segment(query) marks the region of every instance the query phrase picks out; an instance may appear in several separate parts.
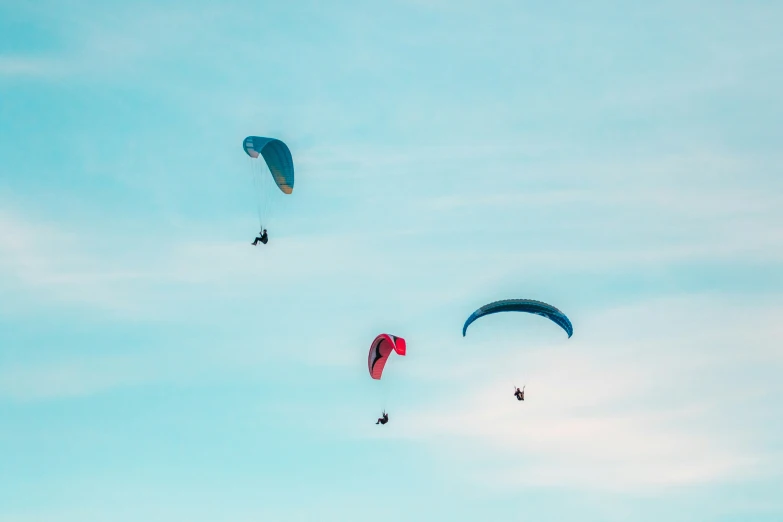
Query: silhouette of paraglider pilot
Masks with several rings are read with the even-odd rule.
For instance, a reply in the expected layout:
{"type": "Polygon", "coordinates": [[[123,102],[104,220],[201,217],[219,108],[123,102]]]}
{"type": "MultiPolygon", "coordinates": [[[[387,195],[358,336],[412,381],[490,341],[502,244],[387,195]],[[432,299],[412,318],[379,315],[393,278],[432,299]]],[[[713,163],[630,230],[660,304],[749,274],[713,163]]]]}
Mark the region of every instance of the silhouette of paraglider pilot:
{"type": "Polygon", "coordinates": [[[259,241],[264,244],[267,244],[268,240],[268,236],[267,231],[266,229],[263,229],[260,236],[255,238],[254,242],[252,243],[253,247],[257,245],[259,241]]]}

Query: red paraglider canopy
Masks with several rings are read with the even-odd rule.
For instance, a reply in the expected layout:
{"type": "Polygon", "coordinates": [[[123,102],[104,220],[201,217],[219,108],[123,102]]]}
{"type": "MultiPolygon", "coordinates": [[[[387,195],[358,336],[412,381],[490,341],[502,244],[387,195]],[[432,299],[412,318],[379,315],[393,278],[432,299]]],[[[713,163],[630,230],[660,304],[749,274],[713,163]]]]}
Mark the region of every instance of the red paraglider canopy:
{"type": "Polygon", "coordinates": [[[406,353],[406,343],[403,338],[387,334],[379,334],[371,345],[368,357],[368,366],[369,372],[372,378],[378,380],[380,379],[387,360],[390,354],[394,351],[399,355],[404,356],[406,353]]]}

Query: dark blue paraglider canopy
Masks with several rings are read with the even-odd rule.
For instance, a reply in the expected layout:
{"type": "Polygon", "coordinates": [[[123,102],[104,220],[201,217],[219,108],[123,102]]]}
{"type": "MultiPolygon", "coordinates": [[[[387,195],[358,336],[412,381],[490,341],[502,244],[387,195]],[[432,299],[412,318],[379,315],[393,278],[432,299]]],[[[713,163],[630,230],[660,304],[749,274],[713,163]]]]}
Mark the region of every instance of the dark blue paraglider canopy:
{"type": "Polygon", "coordinates": [[[573,327],[568,317],[555,307],[540,301],[525,299],[512,299],[493,302],[483,306],[470,315],[463,327],[463,336],[466,336],[466,330],[471,323],[483,316],[501,312],[508,312],[513,311],[530,313],[546,317],[564,329],[570,338],[573,333],[573,327]]]}

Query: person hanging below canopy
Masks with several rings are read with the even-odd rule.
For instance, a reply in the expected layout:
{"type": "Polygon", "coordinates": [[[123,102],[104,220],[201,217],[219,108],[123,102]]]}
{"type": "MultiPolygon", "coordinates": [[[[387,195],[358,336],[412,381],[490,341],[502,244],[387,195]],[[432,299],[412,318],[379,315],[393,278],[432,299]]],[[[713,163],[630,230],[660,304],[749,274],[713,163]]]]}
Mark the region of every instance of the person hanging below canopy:
{"type": "Polygon", "coordinates": [[[267,231],[266,229],[263,229],[259,236],[255,238],[254,242],[252,243],[253,247],[257,245],[259,241],[264,244],[267,244],[268,240],[268,236],[267,231]]]}
{"type": "Polygon", "coordinates": [[[524,391],[525,387],[524,385],[521,391],[518,387],[516,387],[516,391],[514,392],[514,396],[516,397],[518,401],[524,401],[524,391]]]}
{"type": "Polygon", "coordinates": [[[386,424],[389,420],[388,414],[384,411],[381,418],[378,418],[376,425],[379,424],[386,424]]]}

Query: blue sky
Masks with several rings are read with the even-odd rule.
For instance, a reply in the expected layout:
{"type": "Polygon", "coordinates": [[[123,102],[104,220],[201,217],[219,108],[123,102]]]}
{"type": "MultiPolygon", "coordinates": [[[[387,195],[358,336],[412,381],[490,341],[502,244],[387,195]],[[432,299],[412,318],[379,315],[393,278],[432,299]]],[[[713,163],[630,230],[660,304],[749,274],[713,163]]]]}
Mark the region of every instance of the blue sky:
{"type": "Polygon", "coordinates": [[[0,2],[0,522],[282,520],[767,521],[783,519],[783,349],[783,228],[781,139],[783,135],[782,7],[771,2],[540,3],[415,0],[391,2],[44,2],[0,2]],[[246,135],[278,136],[292,148],[297,171],[294,194],[276,201],[269,246],[249,247],[258,225],[241,142],[246,135]],[[576,331],[572,340],[544,319],[513,314],[482,319],[463,340],[461,324],[475,308],[491,300],[517,296],[550,301],[569,315],[576,331]],[[406,337],[409,355],[390,361],[382,387],[367,376],[366,349],[380,331],[406,337]],[[527,400],[521,405],[510,395],[512,384],[527,383],[527,400]],[[393,420],[384,427],[373,425],[384,404],[393,420]]]}

